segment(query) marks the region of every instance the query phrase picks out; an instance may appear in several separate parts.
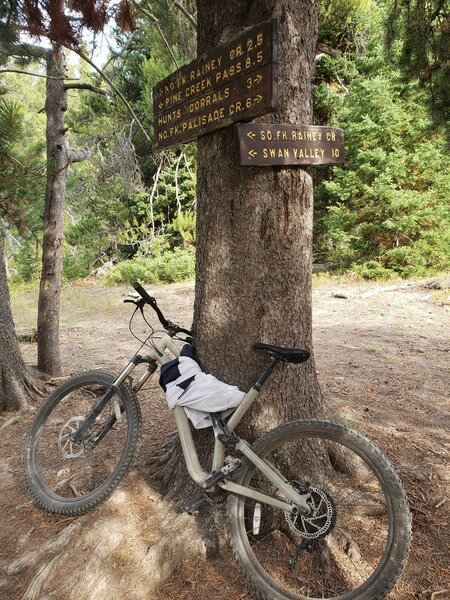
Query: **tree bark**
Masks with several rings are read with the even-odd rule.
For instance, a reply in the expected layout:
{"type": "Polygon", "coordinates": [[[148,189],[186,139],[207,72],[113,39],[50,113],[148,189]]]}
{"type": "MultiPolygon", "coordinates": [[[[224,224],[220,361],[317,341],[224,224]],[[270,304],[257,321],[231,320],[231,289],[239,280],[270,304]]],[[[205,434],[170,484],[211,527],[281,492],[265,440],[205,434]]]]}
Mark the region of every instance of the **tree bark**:
{"type": "Polygon", "coordinates": [[[0,231],[0,414],[4,411],[14,411],[28,408],[28,400],[38,391],[35,385],[33,377],[27,368],[21,356],[15,334],[15,330],[11,308],[4,259],[4,247],[2,234],[0,231]]]}
{"type": "MultiPolygon", "coordinates": [[[[251,349],[253,343],[259,341],[287,347],[306,348],[312,352],[312,320],[311,307],[313,188],[311,174],[299,168],[240,167],[232,127],[203,136],[198,141],[197,200],[197,266],[194,329],[199,359],[204,369],[222,380],[246,390],[252,385],[267,362],[267,356],[251,349]]],[[[237,37],[244,29],[271,18],[278,18],[278,69],[279,109],[257,121],[268,123],[312,124],[312,91],[317,43],[319,4],[312,0],[266,0],[259,2],[236,0],[225,2],[198,0],[198,54],[237,37]]],[[[306,364],[279,367],[263,389],[261,396],[237,431],[247,439],[255,439],[263,432],[285,421],[315,416],[324,413],[313,356],[306,364]]],[[[160,456],[153,459],[157,477],[162,479],[163,489],[171,499],[197,494],[188,477],[176,441],[168,439],[160,456]]],[[[209,457],[211,432],[196,434],[198,452],[209,457]]]]}
{"type": "Polygon", "coordinates": [[[64,244],[64,213],[67,170],[70,162],[65,133],[64,116],[67,109],[67,100],[64,82],[64,55],[60,46],[55,46],[47,62],[47,76],[51,77],[46,81],[46,103],[45,108],[47,116],[46,136],[47,150],[47,177],[44,220],[42,268],[40,284],[38,312],[38,366],[40,370],[51,375],[61,375],[59,339],[59,324],[61,281],[64,244]]]}

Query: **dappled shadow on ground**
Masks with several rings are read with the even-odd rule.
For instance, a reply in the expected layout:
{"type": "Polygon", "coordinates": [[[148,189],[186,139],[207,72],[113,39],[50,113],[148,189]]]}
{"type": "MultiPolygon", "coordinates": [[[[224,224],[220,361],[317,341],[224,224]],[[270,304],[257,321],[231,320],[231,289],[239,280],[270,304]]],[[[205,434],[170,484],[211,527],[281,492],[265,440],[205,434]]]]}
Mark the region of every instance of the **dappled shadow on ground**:
{"type": "MultiPolygon", "coordinates": [[[[363,432],[385,452],[398,471],[405,485],[412,508],[414,537],[410,560],[403,578],[392,597],[397,600],[428,599],[432,593],[449,587],[447,530],[450,519],[448,460],[450,446],[449,421],[450,370],[449,357],[448,304],[419,285],[387,291],[381,287],[327,281],[314,290],[314,342],[318,374],[330,416],[363,432]],[[337,298],[331,294],[337,290],[347,298],[337,298]]],[[[125,562],[120,534],[135,536],[134,556],[138,557],[161,536],[171,537],[159,522],[170,518],[169,511],[148,484],[146,460],[150,445],[174,429],[174,422],[155,377],[140,394],[144,420],[144,433],[135,473],[109,502],[92,513],[79,519],[48,515],[34,507],[24,486],[21,465],[23,440],[31,415],[26,415],[0,432],[0,485],[2,504],[0,535],[0,599],[22,598],[32,582],[41,582],[37,575],[44,565],[67,553],[67,560],[59,565],[58,571],[62,574],[76,571],[81,582],[94,555],[105,582],[120,581],[120,573],[137,569],[134,562],[125,562]],[[138,523],[134,534],[122,531],[118,523],[115,550],[93,553],[92,539],[101,538],[100,525],[108,529],[108,510],[120,519],[138,523]],[[119,494],[125,494],[127,508],[117,508],[119,494]],[[88,535],[77,540],[78,528],[88,535]],[[69,554],[73,544],[77,552],[69,554]],[[74,540],[64,546],[63,540],[74,540]],[[46,546],[46,553],[38,554],[46,546]]],[[[129,307],[122,304],[124,289],[89,286],[65,289],[63,298],[62,352],[67,374],[93,368],[118,372],[139,346],[128,332],[129,307]]],[[[155,600],[203,600],[209,598],[233,600],[251,598],[229,554],[206,561],[198,551],[195,560],[184,560],[181,552],[161,581],[166,582],[151,594],[155,600]]],[[[172,285],[154,290],[164,312],[185,326],[190,326],[194,293],[192,285],[172,285]]],[[[136,580],[125,580],[130,598],[141,598],[142,586],[151,584],[140,573],[136,580]]],[[[30,363],[35,364],[35,345],[22,343],[23,352],[30,363]]],[[[16,323],[20,326],[20,314],[15,314],[16,323]]],[[[43,595],[45,584],[37,590],[43,595]]]]}

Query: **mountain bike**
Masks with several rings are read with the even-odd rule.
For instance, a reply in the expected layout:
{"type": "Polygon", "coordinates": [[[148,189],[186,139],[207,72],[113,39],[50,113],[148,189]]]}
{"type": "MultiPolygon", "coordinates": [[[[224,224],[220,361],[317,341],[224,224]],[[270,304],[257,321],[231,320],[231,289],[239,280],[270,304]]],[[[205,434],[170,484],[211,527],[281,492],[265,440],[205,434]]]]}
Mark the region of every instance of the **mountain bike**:
{"type": "MultiPolygon", "coordinates": [[[[269,600],[320,598],[347,600],[375,600],[385,598],[394,586],[406,563],[410,543],[411,521],[407,500],[401,483],[391,464],[373,444],[359,433],[337,423],[321,420],[307,420],[285,423],[264,434],[252,446],[234,431],[257,397],[266,380],[279,364],[306,362],[310,355],[306,350],[284,348],[256,342],[254,349],[268,353],[268,362],[258,379],[231,415],[211,413],[214,450],[210,471],[205,471],[200,464],[188,418],[182,406],[175,406],[174,414],[188,473],[206,494],[219,490],[228,494],[227,515],[231,548],[241,570],[257,597],[269,600]]],[[[135,354],[119,376],[100,371],[92,371],[75,375],[53,391],[37,412],[26,440],[25,467],[27,482],[37,504],[50,512],[68,515],[80,515],[106,499],[128,472],[138,445],[141,415],[136,394],[159,366],[180,355],[177,341],[192,343],[192,332],[166,319],[152,296],[140,284],[133,284],[139,299],[124,301],[136,304],[129,328],[137,311],[145,318],[143,307],[148,305],[154,309],[164,330],[158,334],[153,328],[143,343],[147,345],[147,354],[135,354]],[[145,371],[134,383],[131,376],[138,365],[145,365],[145,371]]],[[[194,512],[200,502],[194,499],[188,512],[194,512]]]]}

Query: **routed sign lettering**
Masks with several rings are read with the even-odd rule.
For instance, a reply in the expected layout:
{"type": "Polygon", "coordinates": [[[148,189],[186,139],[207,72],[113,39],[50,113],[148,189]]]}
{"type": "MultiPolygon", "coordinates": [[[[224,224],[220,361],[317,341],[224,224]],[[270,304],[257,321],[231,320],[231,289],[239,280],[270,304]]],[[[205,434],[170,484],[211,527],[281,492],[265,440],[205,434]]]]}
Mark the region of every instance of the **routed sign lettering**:
{"type": "Polygon", "coordinates": [[[224,46],[217,47],[172,74],[153,87],[154,139],[155,148],[159,150],[192,140],[201,135],[227,126],[238,121],[245,120],[270,112],[277,107],[276,71],[277,29],[275,20],[255,26],[248,30],[238,38],[224,46]]]}
{"type": "Polygon", "coordinates": [[[344,137],[343,130],[339,128],[320,126],[309,126],[274,124],[253,124],[249,123],[236,125],[237,134],[239,139],[240,159],[241,165],[266,166],[306,164],[312,165],[327,164],[338,164],[344,162],[344,137]]]}

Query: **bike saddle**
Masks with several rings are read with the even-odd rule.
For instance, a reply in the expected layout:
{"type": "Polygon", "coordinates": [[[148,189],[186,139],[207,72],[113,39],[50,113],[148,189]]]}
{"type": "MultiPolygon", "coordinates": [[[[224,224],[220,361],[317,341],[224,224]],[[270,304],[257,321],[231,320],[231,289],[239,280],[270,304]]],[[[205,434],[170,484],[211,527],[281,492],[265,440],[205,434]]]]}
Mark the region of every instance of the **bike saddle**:
{"type": "Polygon", "coordinates": [[[263,343],[255,343],[252,347],[258,350],[263,350],[278,360],[291,363],[301,363],[307,361],[310,357],[310,353],[306,350],[302,349],[298,349],[292,348],[293,349],[279,347],[263,343]]]}

